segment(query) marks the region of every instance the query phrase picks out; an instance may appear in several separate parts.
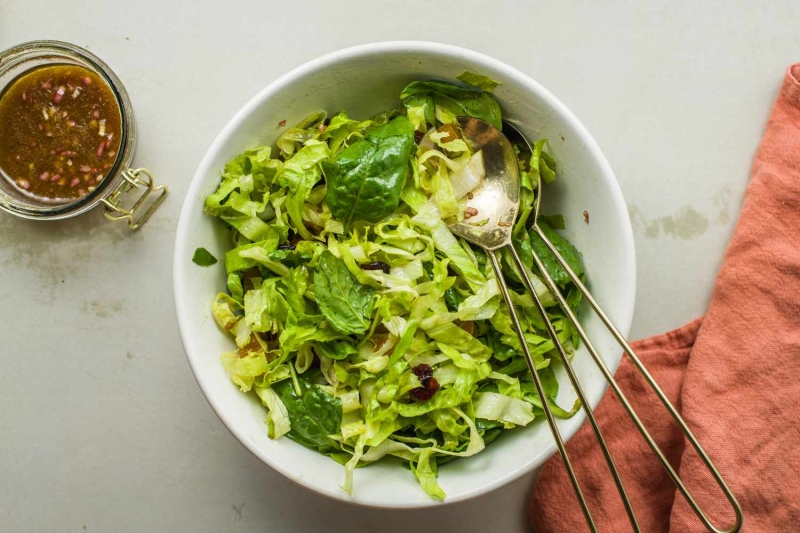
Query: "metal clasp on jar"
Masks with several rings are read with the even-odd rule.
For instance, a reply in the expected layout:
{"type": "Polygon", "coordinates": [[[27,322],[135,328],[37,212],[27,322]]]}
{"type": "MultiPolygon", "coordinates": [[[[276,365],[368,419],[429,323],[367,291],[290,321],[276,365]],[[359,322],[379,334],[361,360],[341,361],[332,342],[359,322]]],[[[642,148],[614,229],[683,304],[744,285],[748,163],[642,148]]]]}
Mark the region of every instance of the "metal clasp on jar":
{"type": "Polygon", "coordinates": [[[168,193],[168,187],[164,185],[156,186],[152,174],[146,169],[141,168],[137,169],[127,169],[120,172],[123,178],[111,194],[100,200],[104,205],[104,215],[111,220],[127,220],[129,227],[133,230],[140,228],[165,199],[168,193]],[[132,206],[126,209],[120,205],[124,195],[132,190],[144,187],[144,191],[132,206]],[[156,197],[146,206],[147,199],[155,193],[156,197]]]}

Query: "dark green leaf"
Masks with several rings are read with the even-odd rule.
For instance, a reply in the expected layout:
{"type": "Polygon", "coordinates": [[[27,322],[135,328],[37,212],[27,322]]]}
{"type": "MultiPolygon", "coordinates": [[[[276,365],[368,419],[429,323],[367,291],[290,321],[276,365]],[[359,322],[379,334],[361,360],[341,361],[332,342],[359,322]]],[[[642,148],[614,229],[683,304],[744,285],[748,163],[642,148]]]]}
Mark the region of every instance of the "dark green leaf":
{"type": "MultiPolygon", "coordinates": [[[[529,237],[527,233],[523,231],[517,236],[512,237],[513,244],[523,264],[528,266],[531,270],[535,270],[533,258],[533,251],[529,237]]],[[[503,271],[506,278],[521,284],[522,282],[517,272],[512,259],[508,252],[503,252],[504,261],[502,265],[503,271]]]]}
{"type": "Polygon", "coordinates": [[[427,275],[428,276],[427,280],[432,280],[434,276],[434,267],[433,263],[429,261],[426,261],[422,263],[423,269],[427,275]]]}
{"type": "Polygon", "coordinates": [[[559,384],[553,370],[552,365],[539,370],[538,373],[540,379],[546,396],[550,398],[554,398],[557,396],[559,388],[559,384]]]}
{"type": "Polygon", "coordinates": [[[425,98],[432,97],[435,105],[439,109],[454,116],[472,116],[487,121],[499,129],[502,128],[502,120],[500,108],[496,100],[488,92],[469,89],[442,82],[430,81],[419,81],[409,84],[402,92],[400,98],[406,107],[417,105],[425,98]]]}
{"type": "Polygon", "coordinates": [[[485,446],[487,446],[496,440],[503,431],[503,428],[493,428],[486,431],[483,436],[485,446]]]}
{"type": "Polygon", "coordinates": [[[527,369],[528,368],[526,360],[522,356],[518,357],[512,358],[510,363],[503,367],[497,370],[499,372],[508,375],[512,375],[527,369]]]}
{"type": "Polygon", "coordinates": [[[370,325],[370,319],[374,304],[373,295],[373,289],[358,282],[345,265],[344,261],[334,256],[331,252],[326,250],[320,256],[319,263],[313,274],[314,292],[320,311],[334,329],[343,335],[356,334],[364,334],[370,325]]]}
{"type": "Polygon", "coordinates": [[[580,304],[582,297],[582,293],[578,289],[578,288],[573,286],[568,293],[566,297],[566,301],[569,306],[573,312],[577,315],[580,304]]]}
{"type": "Polygon", "coordinates": [[[463,302],[464,298],[454,287],[449,287],[444,293],[444,297],[446,304],[451,311],[457,310],[459,305],[463,302]]]}
{"type": "Polygon", "coordinates": [[[562,230],[566,228],[566,222],[564,217],[560,213],[555,215],[540,215],[539,219],[549,225],[553,228],[562,230]]]}
{"type": "Polygon", "coordinates": [[[319,342],[317,345],[324,355],[334,360],[342,360],[358,352],[353,345],[345,341],[328,341],[326,342],[319,342]]]}
{"type": "Polygon", "coordinates": [[[339,153],[332,163],[324,162],[323,166],[328,184],[327,195],[327,203],[333,215],[348,226],[359,219],[374,223],[393,213],[399,205],[401,191],[404,185],[409,166],[409,159],[414,147],[414,133],[408,118],[400,116],[383,126],[373,129],[361,140],[339,153]]]}
{"type": "MultiPolygon", "coordinates": [[[[555,399],[558,394],[559,384],[552,367],[546,367],[538,371],[539,376],[549,405],[554,416],[565,419],[570,418],[575,415],[582,405],[577,399],[570,411],[567,411],[556,404],[555,399]]],[[[542,404],[533,382],[528,377],[529,381],[522,381],[520,384],[525,400],[532,404],[535,416],[543,416],[542,404]]]]}
{"type": "Polygon", "coordinates": [[[269,260],[280,262],[290,267],[296,267],[302,264],[307,264],[313,257],[313,253],[309,252],[311,251],[303,250],[278,249],[268,253],[269,260]]]}
{"type": "Polygon", "coordinates": [[[312,384],[307,376],[298,376],[298,383],[303,396],[298,396],[291,380],[285,380],[273,385],[274,389],[287,409],[291,425],[291,429],[286,436],[299,443],[317,449],[322,453],[333,456],[336,451],[341,451],[337,443],[328,436],[340,433],[341,428],[342,412],[341,400],[330,396],[317,386],[312,384]]]}
{"type": "Polygon", "coordinates": [[[209,251],[201,247],[202,248],[197,248],[193,256],[192,261],[197,265],[205,267],[210,266],[218,262],[217,258],[212,255],[209,251]]]}
{"type": "Polygon", "coordinates": [[[495,330],[491,330],[489,337],[489,345],[492,350],[494,359],[498,361],[505,361],[519,354],[511,347],[501,342],[501,334],[495,330]]]}
{"type": "Polygon", "coordinates": [[[475,421],[476,427],[481,434],[484,434],[488,430],[494,428],[501,427],[503,423],[496,421],[483,419],[481,418],[476,418],[475,421]]]}
{"type": "Polygon", "coordinates": [[[478,387],[478,392],[492,392],[496,393],[500,391],[496,382],[489,380],[485,380],[487,381],[479,382],[478,387]]]}
{"type": "MultiPolygon", "coordinates": [[[[530,231],[530,238],[533,251],[538,255],[547,271],[551,276],[557,285],[563,288],[570,282],[569,276],[552,253],[544,242],[535,231],[530,231]]],[[[544,234],[564,259],[576,275],[581,276],[584,274],[583,262],[579,253],[573,245],[544,222],[538,223],[544,234]]]]}
{"type": "MultiPolygon", "coordinates": [[[[574,314],[578,317],[582,296],[582,294],[574,284],[573,284],[566,297],[566,302],[574,314]]],[[[573,326],[571,329],[571,341],[573,346],[577,348],[580,339],[576,328],[573,326]]],[[[585,277],[586,276],[582,276],[582,282],[585,277]]]]}

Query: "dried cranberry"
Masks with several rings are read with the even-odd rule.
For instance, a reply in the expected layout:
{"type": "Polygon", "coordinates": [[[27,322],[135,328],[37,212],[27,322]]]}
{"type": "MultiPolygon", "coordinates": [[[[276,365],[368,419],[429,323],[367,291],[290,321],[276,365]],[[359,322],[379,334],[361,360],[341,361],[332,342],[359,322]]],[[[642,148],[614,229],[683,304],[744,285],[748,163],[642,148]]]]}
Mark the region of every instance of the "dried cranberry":
{"type": "Polygon", "coordinates": [[[421,386],[410,390],[409,394],[415,401],[422,402],[429,400],[438,390],[440,386],[438,382],[433,376],[433,371],[429,364],[420,364],[412,368],[412,371],[420,382],[421,386]]]}
{"type": "Polygon", "coordinates": [[[390,270],[390,266],[386,263],[379,261],[374,262],[360,265],[361,270],[380,270],[386,274],[389,274],[390,270]]]}
{"type": "Polygon", "coordinates": [[[438,382],[435,378],[431,378],[428,383],[428,387],[420,387],[412,389],[409,392],[410,395],[415,401],[422,402],[429,400],[438,390],[440,386],[438,382]]]}
{"type": "Polygon", "coordinates": [[[422,385],[425,386],[427,381],[433,377],[433,371],[430,365],[422,363],[412,368],[412,372],[419,380],[422,385]]]}

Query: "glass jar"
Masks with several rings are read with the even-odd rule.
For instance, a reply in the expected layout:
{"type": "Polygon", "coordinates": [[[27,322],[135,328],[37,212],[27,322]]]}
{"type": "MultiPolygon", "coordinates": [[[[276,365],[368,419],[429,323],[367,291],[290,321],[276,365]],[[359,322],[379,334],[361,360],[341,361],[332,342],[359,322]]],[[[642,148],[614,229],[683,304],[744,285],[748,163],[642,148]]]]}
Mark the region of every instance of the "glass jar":
{"type": "Polygon", "coordinates": [[[116,99],[121,115],[121,145],[114,162],[107,175],[93,191],[77,199],[61,204],[44,203],[21,193],[9,180],[0,178],[0,209],[17,216],[35,220],[57,220],[77,216],[101,204],[106,217],[113,220],[126,220],[131,229],[138,229],[163,201],[168,193],[167,186],[156,186],[151,173],[145,169],[130,169],[136,146],[136,130],[134,114],[129,97],[121,81],[103,61],[88,51],[72,44],[56,41],[34,41],[15,46],[0,53],[0,97],[19,77],[36,68],[54,65],[76,65],[90,70],[107,83],[116,99]]]}

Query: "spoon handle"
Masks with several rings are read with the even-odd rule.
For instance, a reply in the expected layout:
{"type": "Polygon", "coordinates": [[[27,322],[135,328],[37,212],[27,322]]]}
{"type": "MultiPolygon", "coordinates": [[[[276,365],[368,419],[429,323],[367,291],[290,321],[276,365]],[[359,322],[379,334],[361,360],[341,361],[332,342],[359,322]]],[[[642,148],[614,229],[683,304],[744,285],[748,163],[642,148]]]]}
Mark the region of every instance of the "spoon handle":
{"type": "Polygon", "coordinates": [[[547,272],[540,258],[534,253],[534,261],[545,282],[584,343],[593,359],[640,433],[696,515],[708,530],[717,533],[733,533],[741,530],[743,520],[741,506],[715,466],[682,417],[666,396],[624,337],[614,325],[588,290],[535,221],[531,230],[539,236],[612,335],[632,361],[679,427],[712,475],[733,509],[735,517],[735,521],[732,527],[726,530],[718,529],[702,510],[640,419],[588,337],[552,278],[547,272]]]}
{"type": "MultiPolygon", "coordinates": [[[[519,340],[528,366],[532,376],[537,393],[540,399],[550,428],[574,490],[577,496],[587,523],[593,533],[598,531],[591,514],[566,451],[564,443],[549,405],[539,376],[529,349],[507,286],[502,273],[495,251],[487,250],[496,275],[496,280],[509,310],[510,317],[519,340]]],[[[533,292],[534,298],[538,299],[535,292],[533,292]]]]}
{"type": "MultiPolygon", "coordinates": [[[[531,294],[540,315],[544,321],[548,335],[555,345],[570,381],[586,414],[613,478],[626,510],[634,532],[640,532],[640,528],[625,488],[598,424],[595,418],[590,404],[576,375],[563,346],[559,339],[556,331],[546,312],[545,308],[531,281],[529,270],[523,263],[513,245],[509,245],[508,249],[526,288],[531,294]]],[[[551,292],[561,296],[561,292],[556,289],[550,288],[551,292]]],[[[541,268],[540,261],[536,256],[537,266],[541,268]]]]}

